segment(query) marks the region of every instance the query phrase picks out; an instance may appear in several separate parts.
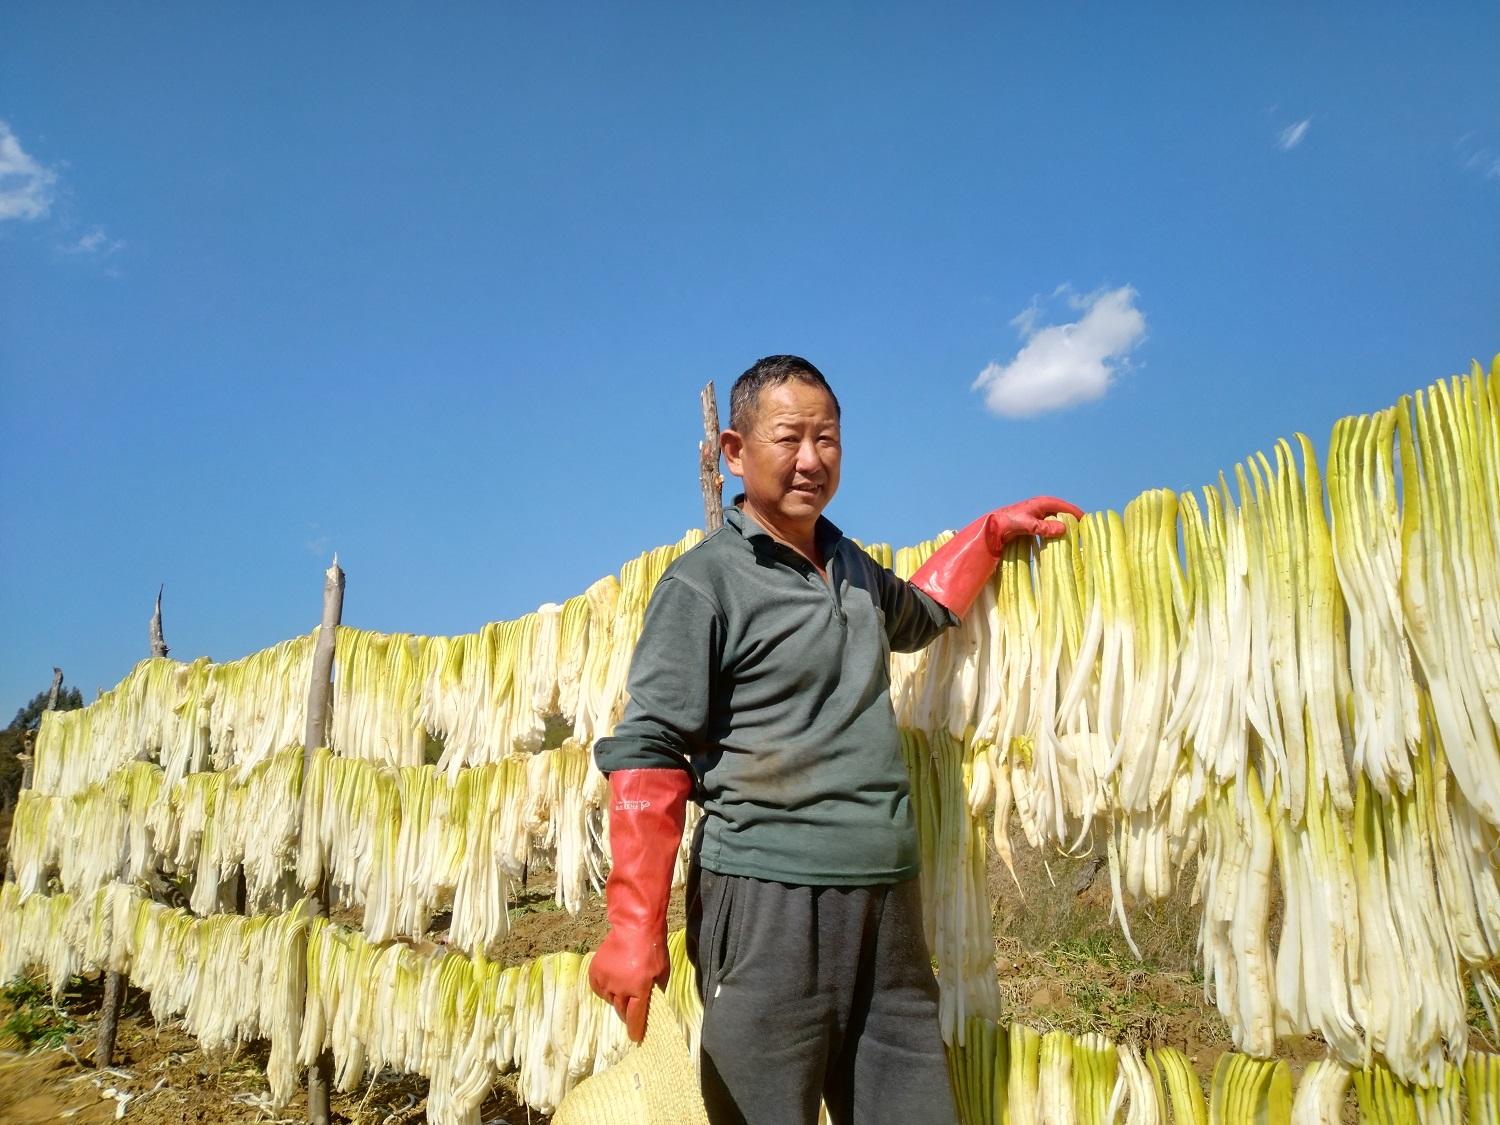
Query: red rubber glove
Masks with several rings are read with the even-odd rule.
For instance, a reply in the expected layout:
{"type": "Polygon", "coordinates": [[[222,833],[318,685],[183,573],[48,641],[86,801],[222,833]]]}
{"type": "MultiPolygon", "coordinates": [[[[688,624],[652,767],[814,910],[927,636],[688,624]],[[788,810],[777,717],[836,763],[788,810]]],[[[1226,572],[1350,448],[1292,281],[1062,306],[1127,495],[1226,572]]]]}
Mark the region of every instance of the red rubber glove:
{"type": "Polygon", "coordinates": [[[626,1024],[629,1039],[639,1043],[644,1037],[652,986],[668,984],[670,968],[666,945],[666,914],[675,862],[684,827],[686,804],[693,783],[690,774],[674,767],[619,770],[609,775],[610,791],[609,831],[613,865],[606,884],[607,911],[611,929],[590,963],[589,980],[594,991],[614,1007],[626,1024]]]}
{"type": "Polygon", "coordinates": [[[940,548],[913,576],[910,581],[961,619],[993,574],[1005,543],[1022,536],[1061,537],[1067,529],[1061,521],[1045,518],[1062,512],[1081,520],[1084,514],[1081,509],[1063,500],[1041,496],[995,510],[971,523],[940,548]]]}

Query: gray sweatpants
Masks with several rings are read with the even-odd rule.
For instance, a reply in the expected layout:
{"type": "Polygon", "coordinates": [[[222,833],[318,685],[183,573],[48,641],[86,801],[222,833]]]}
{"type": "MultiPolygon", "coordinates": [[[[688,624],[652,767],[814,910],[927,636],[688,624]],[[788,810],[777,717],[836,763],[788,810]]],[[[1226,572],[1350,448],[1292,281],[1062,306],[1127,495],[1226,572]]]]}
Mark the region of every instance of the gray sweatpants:
{"type": "Polygon", "coordinates": [[[688,881],[687,943],[703,1005],[701,1082],[712,1125],[814,1125],[821,1096],[835,1123],[952,1125],[956,1114],[937,1018],[937,990],[922,929],[920,893],[916,879],[897,884],[843,887],[794,886],[701,870],[695,863],[688,881]]]}

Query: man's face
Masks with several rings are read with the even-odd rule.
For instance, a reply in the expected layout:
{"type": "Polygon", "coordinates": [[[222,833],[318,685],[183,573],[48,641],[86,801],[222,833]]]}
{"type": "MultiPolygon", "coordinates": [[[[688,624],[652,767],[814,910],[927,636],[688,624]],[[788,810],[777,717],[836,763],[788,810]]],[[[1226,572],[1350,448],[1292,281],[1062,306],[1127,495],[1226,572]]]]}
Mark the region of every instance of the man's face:
{"type": "Polygon", "coordinates": [[[729,429],[721,436],[728,469],[743,480],[748,514],[775,531],[808,533],[834,494],[839,484],[841,456],[840,426],[831,396],[820,387],[794,380],[761,391],[750,432],[742,434],[729,429]]]}

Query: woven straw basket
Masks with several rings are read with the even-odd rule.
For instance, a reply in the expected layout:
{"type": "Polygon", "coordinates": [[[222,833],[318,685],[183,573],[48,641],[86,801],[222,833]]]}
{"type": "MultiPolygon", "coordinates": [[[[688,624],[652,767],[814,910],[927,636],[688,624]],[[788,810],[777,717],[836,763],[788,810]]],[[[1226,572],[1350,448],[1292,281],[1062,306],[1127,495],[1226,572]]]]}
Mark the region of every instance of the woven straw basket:
{"type": "Polygon", "coordinates": [[[699,1090],[697,1071],[685,1042],[669,1010],[663,991],[654,989],[643,1043],[631,1047],[613,1066],[581,1082],[562,1100],[553,1118],[553,1125],[709,1125],[699,1090]]]}

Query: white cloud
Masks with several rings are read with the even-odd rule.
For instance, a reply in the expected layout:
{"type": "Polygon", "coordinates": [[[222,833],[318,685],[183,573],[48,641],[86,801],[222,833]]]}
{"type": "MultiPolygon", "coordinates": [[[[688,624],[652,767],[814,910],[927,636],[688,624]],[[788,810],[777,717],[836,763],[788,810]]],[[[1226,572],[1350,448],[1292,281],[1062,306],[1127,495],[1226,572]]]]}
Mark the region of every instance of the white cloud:
{"type": "Polygon", "coordinates": [[[1037,321],[1043,310],[1046,301],[1066,296],[1073,307],[1080,307],[1078,303],[1079,299],[1072,291],[1070,286],[1065,283],[1060,285],[1046,298],[1035,294],[1026,307],[1009,322],[1024,339],[1032,335],[1037,321]]]}
{"type": "Polygon", "coordinates": [[[109,256],[123,249],[125,245],[124,241],[110,238],[101,226],[96,225],[83,235],[74,241],[63,245],[59,248],[63,253],[109,256]]]}
{"type": "MultiPolygon", "coordinates": [[[[1036,299],[1012,321],[1025,344],[1009,363],[989,363],[973,382],[972,389],[983,391],[987,408],[1006,417],[1024,417],[1062,409],[1102,397],[1110,388],[1117,370],[1127,363],[1127,356],[1144,338],[1146,320],[1135,304],[1137,293],[1130,285],[1082,296],[1069,293],[1068,304],[1083,314],[1075,322],[1036,328],[1042,305],[1036,299]]],[[[1065,286],[1053,296],[1068,291],[1065,286]]]]}
{"type": "Polygon", "coordinates": [[[1291,151],[1301,144],[1310,126],[1312,118],[1309,117],[1284,128],[1277,137],[1277,147],[1284,152],[1291,151]]]}
{"type": "Polygon", "coordinates": [[[37,220],[46,217],[52,205],[56,174],[41,164],[24,151],[19,141],[6,122],[0,119],[0,221],[12,219],[37,220]]]}
{"type": "Polygon", "coordinates": [[[1486,180],[1500,180],[1500,154],[1478,141],[1473,132],[1466,133],[1454,143],[1462,162],[1463,171],[1476,173],[1486,180]]]}

